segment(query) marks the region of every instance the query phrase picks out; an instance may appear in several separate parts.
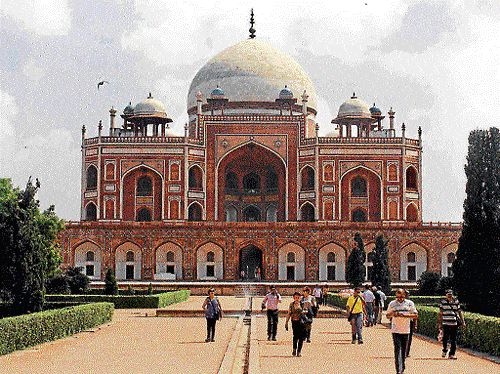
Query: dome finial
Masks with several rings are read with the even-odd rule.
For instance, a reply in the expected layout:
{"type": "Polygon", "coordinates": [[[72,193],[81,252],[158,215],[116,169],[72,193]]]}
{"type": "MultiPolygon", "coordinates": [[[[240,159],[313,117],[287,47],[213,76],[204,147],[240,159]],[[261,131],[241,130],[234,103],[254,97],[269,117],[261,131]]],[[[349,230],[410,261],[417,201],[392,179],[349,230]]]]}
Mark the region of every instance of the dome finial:
{"type": "Polygon", "coordinates": [[[256,31],[253,26],[255,22],[254,21],[254,15],[253,8],[251,9],[251,13],[250,22],[251,26],[249,30],[250,34],[250,39],[256,38],[255,37],[255,33],[256,31]]]}
{"type": "Polygon", "coordinates": [[[353,92],[353,94],[351,98],[352,99],[356,99],[357,98],[355,92],[353,92]]]}

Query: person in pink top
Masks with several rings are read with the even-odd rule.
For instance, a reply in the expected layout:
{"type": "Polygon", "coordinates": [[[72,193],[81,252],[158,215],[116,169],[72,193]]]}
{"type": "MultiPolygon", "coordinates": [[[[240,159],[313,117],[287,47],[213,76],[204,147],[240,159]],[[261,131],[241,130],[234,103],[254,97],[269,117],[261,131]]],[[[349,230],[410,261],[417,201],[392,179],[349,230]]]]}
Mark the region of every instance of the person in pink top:
{"type": "Polygon", "coordinates": [[[279,312],[278,305],[281,301],[281,296],[277,291],[275,286],[271,286],[271,292],[266,295],[262,303],[261,307],[262,311],[267,307],[268,328],[267,331],[268,336],[268,340],[276,341],[277,328],[278,322],[278,316],[279,312]]]}

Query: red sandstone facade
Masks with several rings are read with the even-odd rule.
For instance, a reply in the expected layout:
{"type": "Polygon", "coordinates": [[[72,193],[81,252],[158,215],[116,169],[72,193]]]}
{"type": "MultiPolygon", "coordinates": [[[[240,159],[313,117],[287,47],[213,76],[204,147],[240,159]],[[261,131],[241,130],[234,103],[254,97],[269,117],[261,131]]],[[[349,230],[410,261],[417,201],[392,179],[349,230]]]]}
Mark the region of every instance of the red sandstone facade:
{"type": "MultiPolygon", "coordinates": [[[[394,111],[390,110],[390,128],[383,129],[380,109],[368,107],[354,96],[340,107],[338,116],[332,122],[337,124],[337,132],[320,138],[314,118],[316,111],[304,90],[299,106],[290,88],[276,91],[276,100],[246,101],[223,92],[225,80],[220,78],[221,86],[206,94],[196,93],[196,103],[189,108],[190,122],[186,125],[184,136],[172,136],[167,129],[169,121],[162,104],[150,97],[133,108],[129,106],[123,111],[124,126],[115,129],[115,110],[111,110],[109,136],[103,136],[101,124],[98,137],[87,139],[82,131],[82,207],[81,222],[70,222],[60,238],[65,266],[84,266],[86,274],[95,279],[103,279],[107,269],[114,269],[118,279],[173,280],[262,278],[268,280],[344,281],[347,257],[354,245],[354,232],[362,233],[368,254],[373,249],[376,236],[382,234],[388,239],[393,280],[414,281],[427,269],[439,271],[446,275],[456,250],[460,229],[459,225],[422,223],[422,139],[406,138],[404,124],[398,137],[394,128],[394,111]]],[[[371,265],[369,254],[366,265],[368,279],[371,265]]],[[[228,84],[229,90],[241,89],[228,84]]]]}

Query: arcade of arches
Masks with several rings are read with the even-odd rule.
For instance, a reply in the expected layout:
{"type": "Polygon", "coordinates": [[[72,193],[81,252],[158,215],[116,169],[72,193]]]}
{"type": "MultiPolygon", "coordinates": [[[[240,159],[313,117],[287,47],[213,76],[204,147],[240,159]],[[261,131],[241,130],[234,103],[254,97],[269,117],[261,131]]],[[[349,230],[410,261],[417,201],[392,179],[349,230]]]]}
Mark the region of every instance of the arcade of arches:
{"type": "MultiPolygon", "coordinates": [[[[104,255],[107,251],[102,240],[75,243],[68,252],[64,246],[64,256],[71,255],[76,266],[80,266],[89,277],[96,280],[103,279],[107,269],[113,268],[118,280],[134,280],[147,279],[166,280],[197,279],[201,280],[244,279],[283,280],[317,280],[333,282],[344,282],[347,258],[354,243],[345,236],[340,236],[338,241],[327,241],[316,246],[305,245],[309,236],[304,235],[298,242],[286,242],[273,248],[259,241],[252,243],[244,242],[230,249],[225,248],[226,241],[200,243],[191,250],[187,250],[185,240],[173,237],[173,241],[161,241],[156,243],[153,239],[149,247],[149,239],[141,238],[125,241],[120,238],[110,238],[110,242],[114,249],[111,257],[104,255]]],[[[389,240],[390,264],[393,280],[415,282],[425,270],[437,271],[449,276],[457,248],[458,235],[448,235],[453,241],[441,247],[429,249],[430,244],[425,237],[421,242],[412,240],[400,242],[396,239],[389,240]]],[[[367,281],[371,279],[373,262],[372,257],[375,236],[366,238],[365,249],[367,256],[365,264],[367,281]]],[[[217,238],[222,232],[215,230],[213,235],[217,238]]]]}

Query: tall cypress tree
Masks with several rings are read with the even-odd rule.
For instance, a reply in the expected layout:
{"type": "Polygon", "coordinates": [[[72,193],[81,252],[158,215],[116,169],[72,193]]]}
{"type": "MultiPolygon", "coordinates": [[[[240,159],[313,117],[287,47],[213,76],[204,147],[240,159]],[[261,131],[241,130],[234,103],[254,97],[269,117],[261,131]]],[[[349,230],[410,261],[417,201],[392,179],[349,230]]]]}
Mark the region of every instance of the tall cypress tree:
{"type": "Polygon", "coordinates": [[[485,314],[500,315],[498,307],[500,303],[500,134],[498,129],[492,128],[488,130],[474,130],[469,137],[469,146],[465,172],[467,177],[466,192],[466,198],[464,203],[463,228],[458,247],[456,259],[453,264],[453,281],[460,300],[466,304],[468,310],[485,314]]]}
{"type": "Polygon", "coordinates": [[[351,252],[347,260],[346,279],[352,286],[357,287],[361,286],[361,285],[365,279],[365,268],[364,263],[366,258],[366,254],[364,248],[364,244],[360,233],[356,233],[354,238],[356,245],[351,252]]]}
{"type": "Polygon", "coordinates": [[[373,267],[372,280],[372,284],[373,284],[381,288],[383,292],[387,294],[390,290],[391,278],[388,261],[388,254],[387,241],[382,235],[378,235],[376,239],[374,252],[373,267]]]}

